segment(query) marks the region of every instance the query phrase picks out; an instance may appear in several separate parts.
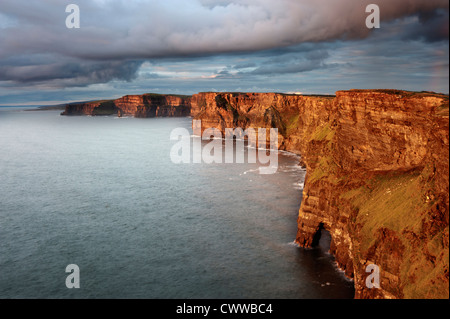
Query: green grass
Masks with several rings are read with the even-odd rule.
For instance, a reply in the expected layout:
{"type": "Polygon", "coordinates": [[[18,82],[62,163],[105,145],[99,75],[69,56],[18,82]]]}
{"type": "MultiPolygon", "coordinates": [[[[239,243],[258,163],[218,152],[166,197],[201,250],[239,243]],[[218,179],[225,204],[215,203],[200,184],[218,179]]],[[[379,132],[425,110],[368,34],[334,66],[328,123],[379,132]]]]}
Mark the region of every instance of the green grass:
{"type": "Polygon", "coordinates": [[[331,184],[336,185],[346,180],[347,176],[339,176],[338,173],[339,169],[334,160],[331,156],[321,156],[316,166],[312,173],[308,178],[309,183],[313,183],[322,179],[331,184]]]}
{"type": "Polygon", "coordinates": [[[101,104],[110,102],[114,102],[116,100],[95,100],[97,101],[89,102],[84,102],[87,103],[97,103],[101,104]]]}
{"type": "Polygon", "coordinates": [[[420,214],[425,208],[420,196],[421,186],[420,178],[418,173],[407,173],[398,176],[384,175],[374,178],[370,183],[370,188],[364,187],[352,191],[343,195],[344,198],[353,200],[353,204],[359,208],[359,212],[357,222],[363,224],[362,234],[365,234],[361,244],[361,248],[364,252],[372,245],[376,238],[375,232],[379,229],[384,227],[398,232],[408,228],[414,231],[420,231],[420,214]]]}
{"type": "Polygon", "coordinates": [[[433,92],[431,91],[411,91],[392,89],[354,89],[347,91],[349,92],[362,93],[382,93],[400,96],[401,97],[417,97],[421,98],[426,97],[433,97],[447,99],[448,101],[449,96],[446,94],[433,92]]]}
{"type": "Polygon", "coordinates": [[[285,126],[286,128],[286,134],[289,135],[298,128],[298,123],[300,118],[300,114],[296,114],[294,115],[290,116],[285,126]]]}
{"type": "Polygon", "coordinates": [[[446,101],[445,99],[442,104],[438,107],[437,107],[436,111],[436,115],[439,116],[449,116],[449,101],[447,97],[446,101]]]}
{"type": "Polygon", "coordinates": [[[172,94],[166,94],[150,93],[146,93],[141,95],[146,96],[159,97],[172,96],[185,98],[192,97],[189,95],[172,94]]]}
{"type": "Polygon", "coordinates": [[[332,154],[333,141],[335,137],[335,131],[332,127],[330,123],[325,124],[327,125],[321,127],[317,127],[315,131],[307,138],[310,143],[314,141],[319,142],[325,142],[323,155],[319,157],[318,161],[312,173],[309,177],[309,182],[314,182],[319,180],[324,179],[333,184],[336,185],[344,179],[344,177],[338,177],[338,173],[339,169],[332,156],[327,154],[332,154]]]}
{"type": "Polygon", "coordinates": [[[335,130],[332,129],[330,123],[328,123],[323,127],[317,127],[316,131],[313,133],[310,140],[320,141],[324,141],[324,140],[328,141],[332,141],[335,135],[335,130]]]}
{"type": "MultiPolygon", "coordinates": [[[[405,298],[412,299],[449,299],[448,283],[444,286],[444,275],[445,271],[448,271],[449,263],[449,249],[442,246],[442,239],[443,233],[440,233],[431,240],[429,241],[428,246],[434,246],[434,250],[442,252],[437,257],[435,262],[430,261],[424,253],[419,252],[411,247],[408,247],[404,255],[408,256],[404,260],[401,271],[401,278],[406,283],[404,291],[403,290],[405,298]]],[[[447,231],[447,237],[448,235],[448,228],[447,231]]]]}
{"type": "Polygon", "coordinates": [[[427,168],[422,171],[396,173],[392,173],[378,176],[368,181],[366,186],[351,190],[340,196],[344,200],[348,200],[359,210],[355,222],[362,226],[360,234],[359,258],[364,258],[371,247],[377,243],[377,231],[382,228],[387,228],[396,232],[405,249],[403,253],[400,272],[399,276],[403,287],[404,298],[438,298],[448,296],[448,283],[444,285],[443,275],[448,268],[448,248],[443,247],[443,238],[445,231],[448,237],[448,228],[444,229],[432,238],[426,237],[413,244],[403,235],[406,230],[419,236],[423,233],[422,219],[429,213],[431,208],[435,203],[426,196],[427,191],[433,190],[433,182],[423,183],[429,178],[430,170],[427,168]],[[437,256],[435,262],[430,261],[425,251],[429,251],[432,255],[437,256]]]}

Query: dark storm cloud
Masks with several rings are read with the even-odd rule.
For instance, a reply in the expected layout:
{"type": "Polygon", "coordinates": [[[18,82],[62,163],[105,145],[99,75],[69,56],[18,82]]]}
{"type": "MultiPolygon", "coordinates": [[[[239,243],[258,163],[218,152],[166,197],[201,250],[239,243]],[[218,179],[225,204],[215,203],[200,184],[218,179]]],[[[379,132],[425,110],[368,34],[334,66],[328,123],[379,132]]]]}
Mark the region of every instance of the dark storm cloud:
{"type": "Polygon", "coordinates": [[[435,42],[439,41],[448,40],[449,36],[449,20],[448,13],[441,9],[426,12],[422,12],[418,14],[418,19],[419,23],[417,23],[413,26],[405,30],[401,38],[404,40],[423,40],[427,42],[435,42]]]}
{"type": "MultiPolygon", "coordinates": [[[[366,29],[366,4],[377,3],[381,11],[382,27],[394,24],[398,27],[390,28],[389,41],[418,41],[432,43],[448,40],[448,0],[276,0],[194,0],[136,1],[114,0],[74,0],[69,2],[52,0],[1,0],[0,13],[0,88],[13,85],[28,87],[35,83],[53,88],[84,86],[112,81],[133,81],[137,76],[148,81],[171,78],[167,66],[171,60],[175,63],[186,62],[210,64],[216,71],[210,74],[212,78],[225,80],[239,78],[243,81],[264,76],[298,74],[334,68],[336,64],[332,59],[336,42],[344,43],[372,38],[379,31],[366,29]],[[81,12],[81,29],[67,29],[65,25],[65,8],[68,3],[78,4],[81,12]],[[225,64],[215,69],[215,61],[209,57],[224,56],[225,64]],[[144,61],[152,60],[151,67],[140,73],[144,61]]],[[[380,40],[379,50],[390,49],[380,40]]]]}
{"type": "Polygon", "coordinates": [[[240,69],[253,68],[257,66],[255,63],[251,62],[246,62],[244,63],[239,63],[235,65],[234,65],[230,68],[236,69],[240,69]]]}
{"type": "MultiPolygon", "coordinates": [[[[24,51],[32,53],[57,52],[66,56],[73,56],[85,59],[125,59],[156,58],[169,55],[176,56],[262,50],[289,46],[304,42],[320,42],[341,39],[366,38],[371,33],[365,26],[366,13],[364,8],[374,0],[342,0],[338,1],[322,0],[311,1],[283,0],[188,1],[182,0],[150,1],[90,1],[84,0],[74,1],[80,6],[82,27],[76,30],[66,30],[64,22],[66,16],[64,2],[51,0],[3,0],[0,11],[17,22],[16,26],[2,30],[0,37],[0,57],[4,58],[24,51]]],[[[448,0],[378,0],[382,15],[382,20],[387,21],[415,14],[426,15],[438,8],[448,9],[448,0]]],[[[446,21],[438,21],[439,27],[446,21]]]]}
{"type": "Polygon", "coordinates": [[[0,81],[12,81],[26,85],[29,83],[36,83],[52,81],[51,86],[56,87],[85,86],[95,83],[106,83],[114,79],[130,81],[136,78],[136,73],[142,63],[138,61],[107,61],[103,62],[81,61],[65,58],[61,59],[48,57],[46,58],[40,57],[33,63],[28,56],[21,59],[13,58],[0,62],[0,81]]]}
{"type": "Polygon", "coordinates": [[[318,50],[304,54],[288,55],[281,55],[267,60],[254,70],[248,72],[248,71],[239,72],[240,75],[271,75],[280,74],[299,73],[306,72],[327,67],[327,66],[324,60],[330,56],[326,50],[318,50]]]}

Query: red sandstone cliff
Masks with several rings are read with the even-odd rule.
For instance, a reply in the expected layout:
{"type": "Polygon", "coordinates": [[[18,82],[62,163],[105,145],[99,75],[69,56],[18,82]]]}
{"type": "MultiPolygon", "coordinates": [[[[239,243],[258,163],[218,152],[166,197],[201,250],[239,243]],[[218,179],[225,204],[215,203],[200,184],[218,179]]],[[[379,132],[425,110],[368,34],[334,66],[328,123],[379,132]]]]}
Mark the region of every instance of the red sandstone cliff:
{"type": "Polygon", "coordinates": [[[349,277],[354,278],[357,298],[449,298],[449,292],[449,107],[448,96],[431,93],[418,93],[390,90],[353,90],[337,92],[335,96],[305,96],[269,93],[201,93],[188,97],[155,95],[127,96],[117,100],[75,104],[66,107],[65,115],[80,114],[98,115],[113,114],[142,117],[191,115],[202,121],[202,130],[213,126],[224,132],[225,128],[276,127],[279,133],[279,148],[302,155],[302,160],[308,171],[298,221],[297,243],[305,248],[315,245],[316,235],[323,227],[332,235],[331,251],[336,257],[336,261],[349,277]],[[366,267],[373,263],[380,267],[381,289],[366,288],[366,267]]]}
{"type": "Polygon", "coordinates": [[[183,96],[148,94],[147,94],[145,95],[132,95],[125,96],[119,99],[115,100],[115,104],[118,109],[118,116],[128,115],[138,117],[163,117],[186,116],[190,116],[190,101],[189,97],[183,96]]]}
{"type": "Polygon", "coordinates": [[[315,235],[324,227],[332,236],[331,251],[346,275],[355,279],[356,298],[448,298],[449,271],[448,266],[449,185],[448,172],[449,155],[448,96],[429,93],[417,93],[389,90],[355,90],[336,93],[336,97],[290,95],[269,93],[200,93],[192,97],[192,112],[196,119],[202,120],[202,130],[212,126],[221,129],[237,127],[277,127],[279,131],[279,147],[300,154],[308,170],[298,222],[297,244],[306,247],[314,245],[315,235]],[[367,277],[366,266],[374,264],[380,267],[381,289],[367,289],[365,282],[367,277]]]}
{"type": "Polygon", "coordinates": [[[92,115],[90,116],[99,115],[106,115],[117,114],[117,109],[115,105],[113,100],[106,100],[104,101],[98,101],[79,103],[67,104],[65,107],[65,111],[60,115],[92,115]]]}
{"type": "Polygon", "coordinates": [[[145,94],[143,95],[128,95],[115,100],[98,101],[66,105],[66,108],[62,115],[115,115],[122,116],[147,117],[161,117],[190,116],[190,97],[186,96],[151,94],[145,94]]]}

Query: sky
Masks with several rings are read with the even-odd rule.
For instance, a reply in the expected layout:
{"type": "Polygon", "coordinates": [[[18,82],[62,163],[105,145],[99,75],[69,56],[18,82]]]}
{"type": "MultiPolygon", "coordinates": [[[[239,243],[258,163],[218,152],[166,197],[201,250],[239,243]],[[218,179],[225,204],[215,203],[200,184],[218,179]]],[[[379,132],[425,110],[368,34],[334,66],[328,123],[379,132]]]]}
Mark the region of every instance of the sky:
{"type": "Polygon", "coordinates": [[[206,91],[273,92],[313,94],[334,94],[337,90],[358,89],[397,89],[449,93],[449,0],[163,0],[0,0],[0,105],[51,105],[70,102],[117,98],[129,94],[159,93],[170,94],[193,94],[206,91]],[[365,12],[368,4],[376,4],[380,10],[380,28],[368,28],[365,21],[372,12],[365,12]],[[80,15],[80,28],[68,28],[65,21],[72,12],[65,12],[68,4],[77,4],[80,15]]]}

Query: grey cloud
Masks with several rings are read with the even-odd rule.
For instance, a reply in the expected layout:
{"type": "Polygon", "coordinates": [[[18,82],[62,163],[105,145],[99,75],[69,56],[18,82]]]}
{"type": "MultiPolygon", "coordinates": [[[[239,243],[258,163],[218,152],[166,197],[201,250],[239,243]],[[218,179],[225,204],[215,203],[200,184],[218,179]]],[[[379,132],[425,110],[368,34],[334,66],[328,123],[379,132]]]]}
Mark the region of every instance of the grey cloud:
{"type": "Polygon", "coordinates": [[[406,29],[403,35],[402,34],[402,39],[407,40],[423,40],[429,42],[434,42],[446,40],[448,41],[449,35],[449,28],[448,13],[443,10],[434,10],[427,12],[421,12],[418,16],[419,22],[406,29]]]}
{"type": "Polygon", "coordinates": [[[288,55],[284,55],[265,60],[259,67],[251,71],[245,71],[239,72],[239,75],[266,75],[287,74],[307,72],[310,71],[327,67],[325,60],[330,56],[326,50],[316,50],[306,54],[288,55]]]}
{"type": "MultiPolygon", "coordinates": [[[[292,49],[284,51],[279,50],[278,55],[272,56],[255,54],[247,55],[249,61],[230,65],[222,69],[217,70],[214,75],[214,79],[238,79],[241,81],[253,81],[257,77],[268,78],[266,77],[277,75],[301,73],[321,69],[334,67],[335,65],[331,63],[325,63],[330,56],[328,52],[322,45],[320,49],[306,51],[298,46],[298,52],[292,49]]],[[[336,45],[329,44],[328,50],[336,45]]]]}
{"type": "MultiPolygon", "coordinates": [[[[280,66],[276,65],[266,66],[262,66],[255,70],[248,73],[254,75],[269,75],[280,74],[299,73],[304,72],[311,71],[320,67],[321,65],[314,64],[309,61],[303,61],[293,64],[280,66]]],[[[244,72],[240,74],[245,74],[244,72]]]]}
{"type": "MultiPolygon", "coordinates": [[[[21,21],[16,28],[3,29],[0,38],[0,57],[15,54],[17,49],[40,53],[53,50],[63,55],[73,56],[85,59],[124,59],[157,58],[169,55],[176,56],[233,52],[254,51],[289,46],[304,42],[331,41],[337,39],[352,39],[366,37],[372,32],[365,27],[365,6],[374,1],[370,0],[357,1],[351,0],[330,1],[326,0],[307,1],[281,0],[277,1],[267,0],[210,1],[190,2],[179,0],[136,2],[114,0],[105,3],[83,0],[77,1],[81,9],[82,27],[78,30],[67,30],[64,25],[65,13],[63,4],[55,5],[55,1],[3,0],[0,11],[21,21]],[[18,38],[22,39],[21,44],[16,44],[18,38]]],[[[448,0],[378,0],[383,21],[387,21],[415,14],[422,14],[440,8],[448,8],[448,0]]]]}
{"type": "Polygon", "coordinates": [[[16,64],[10,65],[0,64],[0,81],[12,81],[23,84],[29,84],[52,81],[52,87],[77,86],[85,86],[96,83],[106,83],[115,79],[119,80],[130,81],[136,78],[136,73],[142,63],[141,61],[107,61],[103,62],[91,61],[81,61],[69,59],[63,59],[63,61],[42,60],[38,63],[33,64],[27,59],[20,60],[20,59],[13,60],[16,64]]]}
{"type": "Polygon", "coordinates": [[[244,63],[239,63],[235,65],[234,65],[230,68],[235,69],[240,69],[253,68],[257,66],[256,63],[252,62],[246,62],[244,63]]]}
{"type": "MultiPolygon", "coordinates": [[[[152,60],[155,66],[160,61],[193,61],[219,55],[227,57],[241,55],[258,58],[255,62],[251,60],[231,64],[226,70],[219,69],[218,78],[226,79],[237,78],[248,79],[252,76],[299,73],[333,67],[333,63],[327,62],[334,43],[339,41],[369,39],[381,31],[368,30],[365,25],[366,13],[364,8],[374,0],[276,0],[197,0],[135,1],[113,0],[108,1],[82,0],[72,1],[81,7],[81,28],[69,30],[65,26],[65,7],[67,2],[51,0],[1,0],[0,17],[6,17],[8,23],[0,23],[0,81],[10,84],[27,85],[46,83],[53,87],[66,87],[83,86],[115,80],[132,81],[144,60],[152,60]]],[[[395,21],[410,21],[394,30],[391,39],[396,39],[434,42],[448,39],[448,0],[376,0],[380,7],[383,27],[395,21]]],[[[160,77],[157,72],[150,71],[141,77],[150,80],[160,77]]]]}

